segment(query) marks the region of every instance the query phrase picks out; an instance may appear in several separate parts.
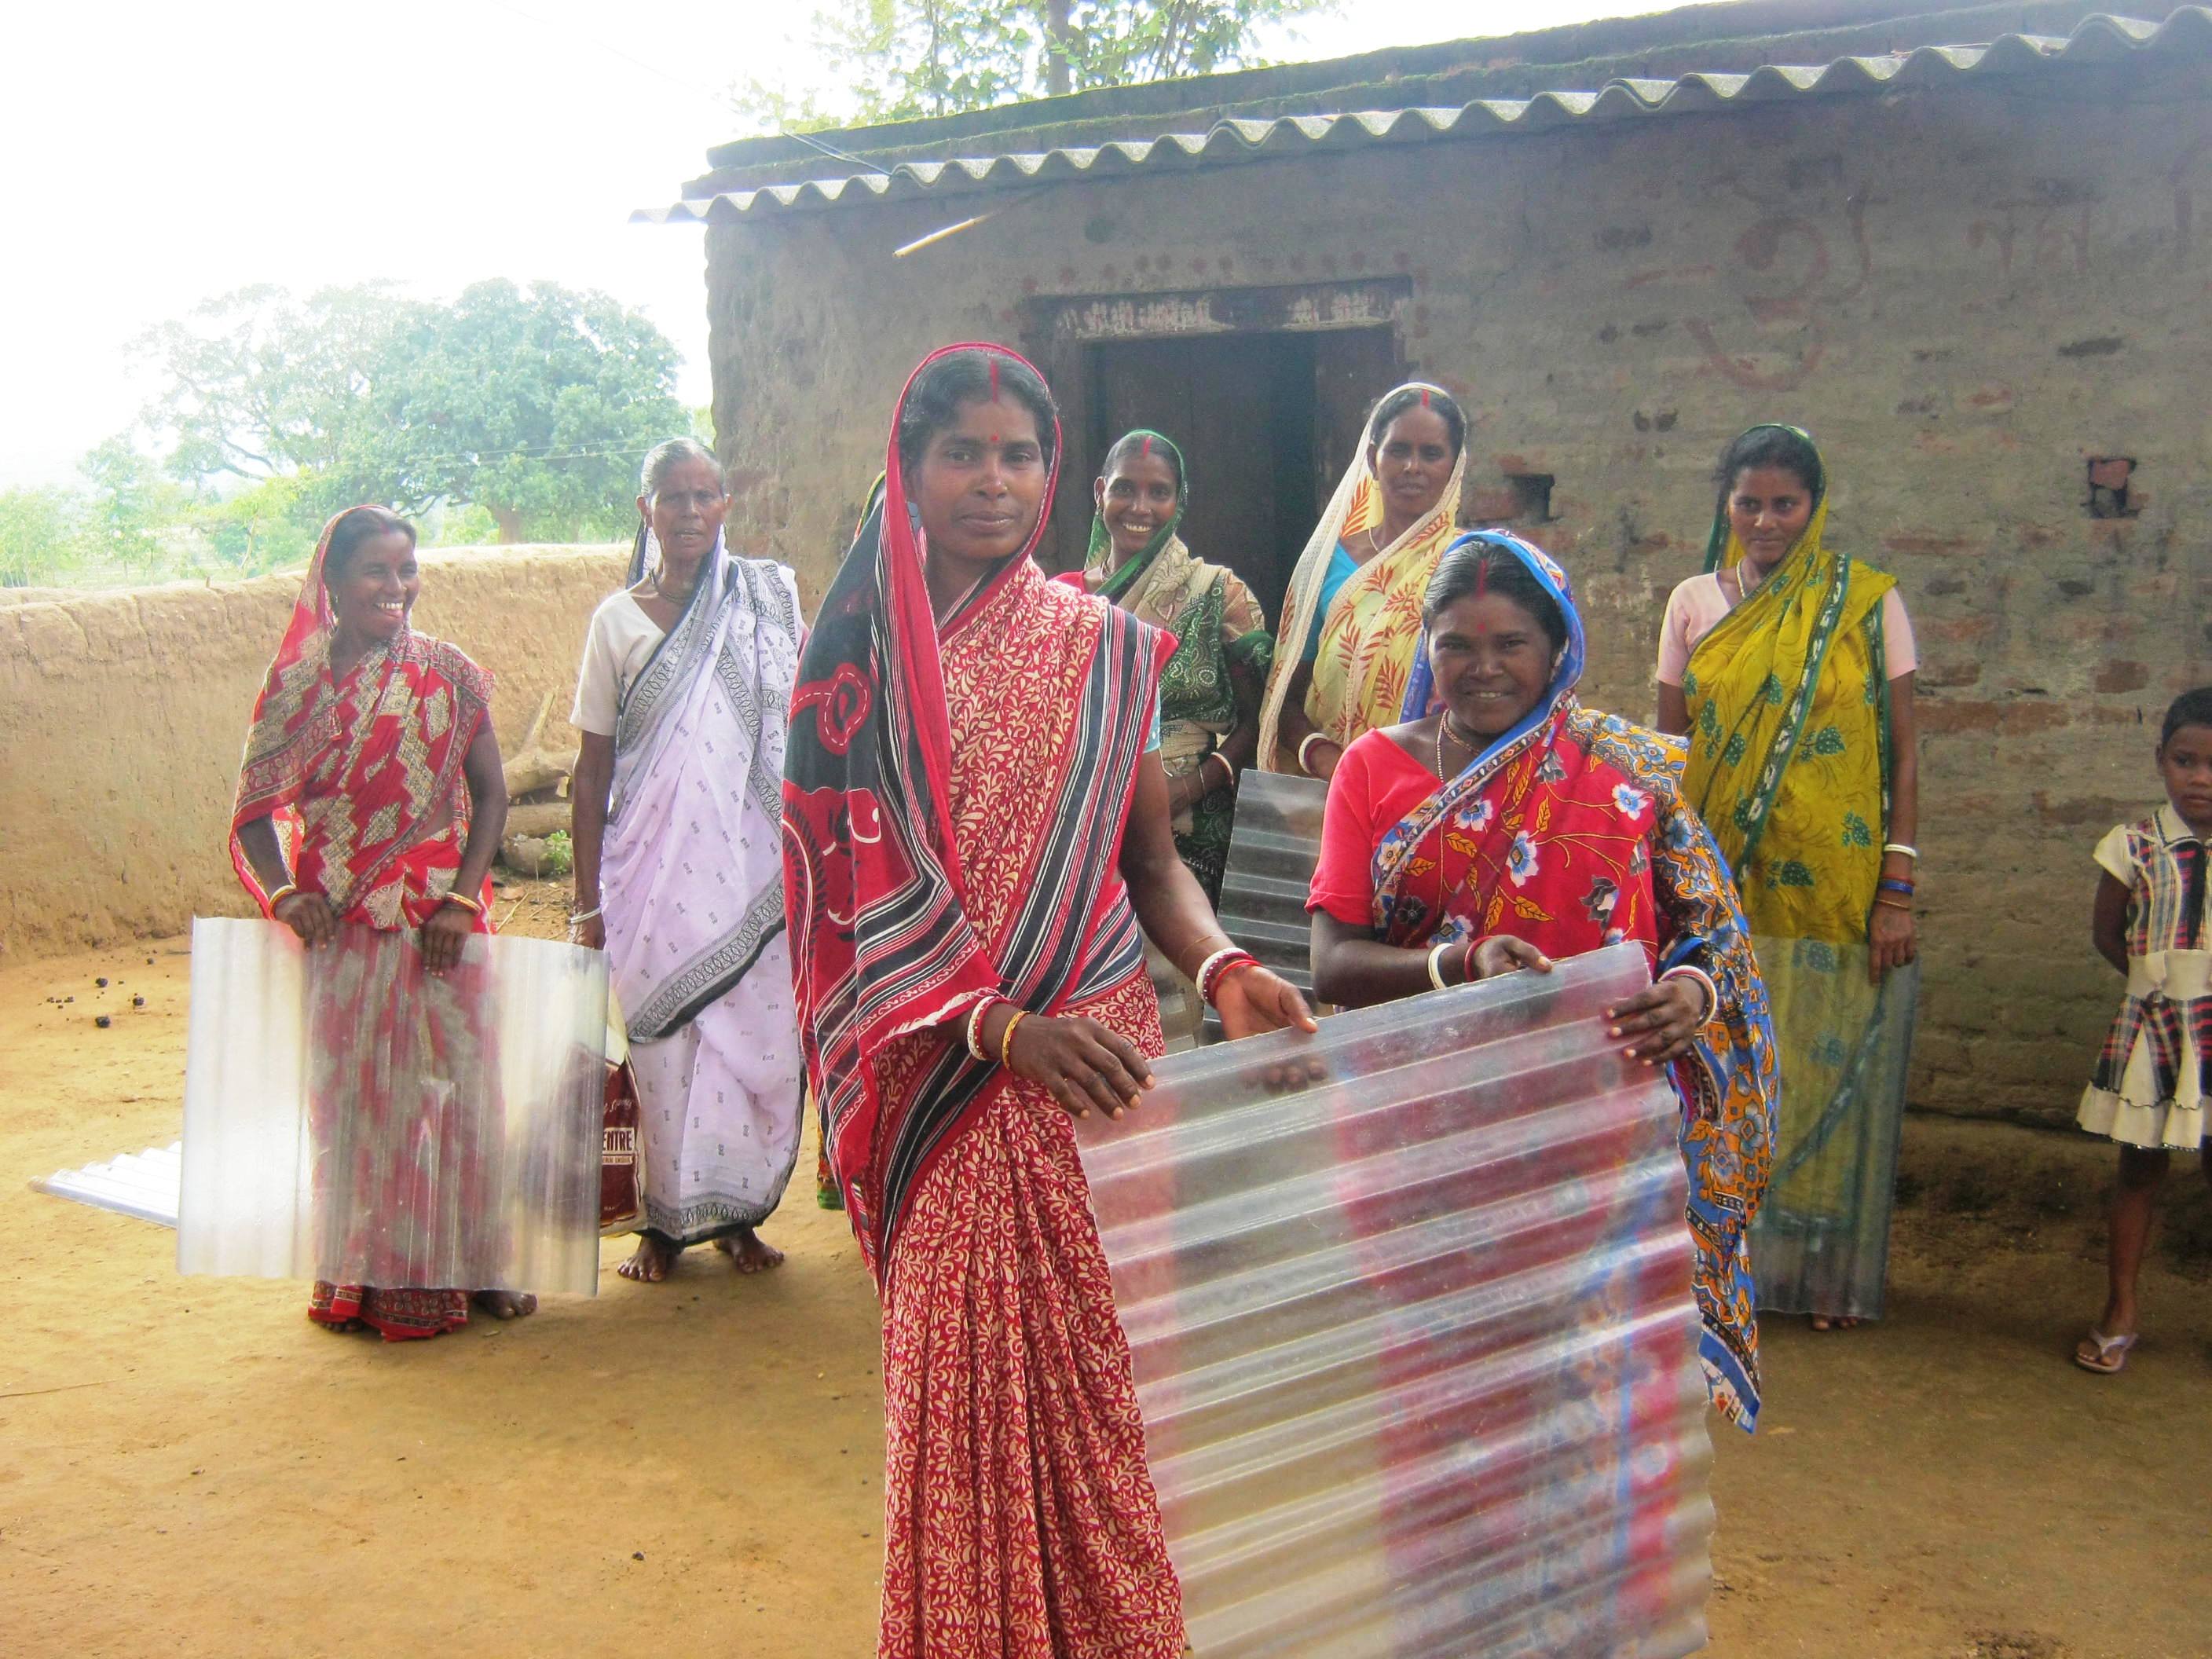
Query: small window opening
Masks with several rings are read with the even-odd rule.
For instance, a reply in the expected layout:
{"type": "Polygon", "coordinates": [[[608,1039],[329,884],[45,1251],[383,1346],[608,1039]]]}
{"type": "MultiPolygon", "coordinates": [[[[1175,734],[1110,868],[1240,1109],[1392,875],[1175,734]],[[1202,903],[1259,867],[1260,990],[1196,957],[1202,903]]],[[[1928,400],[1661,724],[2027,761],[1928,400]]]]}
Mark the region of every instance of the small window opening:
{"type": "Polygon", "coordinates": [[[2141,507],[2131,499],[2132,472],[2136,462],[2130,457],[2091,457],[2087,463],[2088,495],[2086,505],[2093,519],[2112,519],[2136,516],[2141,507]]]}
{"type": "Polygon", "coordinates": [[[1515,521],[1525,523],[1547,523],[1553,520],[1551,496],[1554,483],[1554,475],[1535,473],[1508,473],[1505,478],[1516,498],[1515,521]]]}

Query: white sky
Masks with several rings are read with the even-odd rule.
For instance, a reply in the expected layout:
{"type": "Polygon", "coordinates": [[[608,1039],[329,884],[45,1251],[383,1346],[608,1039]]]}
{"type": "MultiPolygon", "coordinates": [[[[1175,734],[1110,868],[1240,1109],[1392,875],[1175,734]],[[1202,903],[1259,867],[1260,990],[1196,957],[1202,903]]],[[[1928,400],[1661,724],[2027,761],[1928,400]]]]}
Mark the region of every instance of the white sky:
{"type": "MultiPolygon", "coordinates": [[[[155,387],[127,350],[135,336],[213,295],[257,282],[304,290],[381,277],[439,296],[490,276],[601,289],[647,312],[684,353],[684,400],[708,401],[701,230],[626,224],[629,209],[673,200],[678,182],[704,170],[704,151],[739,131],[720,92],[742,76],[804,85],[813,79],[804,39],[808,0],[665,0],[620,9],[602,0],[124,0],[86,9],[21,0],[0,12],[0,488],[66,481],[83,452],[129,423],[155,387]]],[[[1299,59],[1667,9],[1669,0],[1528,0],[1512,8],[1440,0],[1348,0],[1342,15],[1308,24],[1270,55],[1299,59]]]]}

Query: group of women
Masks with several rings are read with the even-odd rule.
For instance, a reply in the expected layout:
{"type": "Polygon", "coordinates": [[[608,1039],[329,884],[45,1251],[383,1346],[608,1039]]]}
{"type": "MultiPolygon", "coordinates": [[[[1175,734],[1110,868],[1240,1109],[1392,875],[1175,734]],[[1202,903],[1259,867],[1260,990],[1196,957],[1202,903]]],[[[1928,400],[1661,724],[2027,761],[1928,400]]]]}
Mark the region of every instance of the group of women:
{"type": "MultiPolygon", "coordinates": [[[[1071,1121],[1139,1105],[1163,1045],[1146,939],[1217,1009],[1228,1037],[1314,1024],[1304,1000],[1224,934],[1214,915],[1240,773],[1255,764],[1328,781],[1325,833],[1311,898],[1316,994],[1340,1006],[1377,1003],[1632,939],[1650,957],[1654,984],[1611,1012],[1624,1052],[1677,1087],[1711,1398],[1748,1429],[1759,1407],[1755,1310],[1779,1306],[1846,1320],[1878,1310],[1863,1256],[1887,1206],[1883,1149],[1911,1009],[1911,640],[1890,580],[1825,549],[1826,471],[1802,432],[1757,428],[1723,461],[1709,572],[1678,589],[1665,619],[1660,732],[1580,706],[1586,634],[1566,572],[1520,537],[1455,530],[1467,422],[1443,388],[1413,384],[1388,394],[1294,574],[1275,630],[1236,574],[1197,558],[1178,536],[1191,483],[1181,450],[1158,432],[1128,434],[1104,458],[1085,568],[1053,581],[1033,562],[1063,456],[1051,392],[1018,354],[969,344],[926,358],[898,398],[872,506],[809,631],[788,571],[728,552],[713,456],[680,440],[647,459],[629,585],[593,616],[576,699],[576,939],[609,951],[641,1097],[649,1226],[625,1273],[657,1280],[687,1244],[714,1239],[744,1269],[775,1261],[756,1232],[791,1173],[805,1079],[822,1115],[825,1171],[882,1297],[888,1455],[881,1654],[1179,1655],[1184,1638],[1131,1374],[1071,1121]]],[[[483,672],[408,625],[419,578],[404,522],[356,507],[329,528],[255,718],[234,835],[248,887],[311,945],[343,923],[419,931],[428,966],[450,969],[482,913],[504,802],[483,672]]],[[[466,1319],[464,1290],[318,1286],[315,1316],[421,1335],[466,1319]]]]}

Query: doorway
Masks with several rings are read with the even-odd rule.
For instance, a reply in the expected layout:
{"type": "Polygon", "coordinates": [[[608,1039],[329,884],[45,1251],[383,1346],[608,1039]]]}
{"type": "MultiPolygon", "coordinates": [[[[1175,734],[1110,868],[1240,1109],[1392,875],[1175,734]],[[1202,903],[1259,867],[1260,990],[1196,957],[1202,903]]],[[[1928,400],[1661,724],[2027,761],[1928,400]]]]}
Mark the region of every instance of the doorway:
{"type": "Polygon", "coordinates": [[[1105,447],[1133,427],[1164,432],[1182,449],[1188,466],[1190,505],[1180,534],[1198,557],[1231,568],[1249,586],[1271,618],[1277,614],[1291,568],[1318,515],[1311,499],[1316,402],[1314,336],[1279,332],[1108,343],[1088,347],[1089,433],[1094,450],[1084,465],[1085,476],[1094,478],[1105,447]]]}
{"type": "Polygon", "coordinates": [[[1066,299],[1033,303],[1033,350],[1061,400],[1065,453],[1050,535],[1038,556],[1052,569],[1081,565],[1093,514],[1092,481],[1107,447],[1133,426],[1164,431],[1185,453],[1192,500],[1182,535],[1197,557],[1235,570],[1274,621],[1303,547],[1362,440],[1364,414],[1374,400],[1403,377],[1399,314],[1406,302],[1403,279],[1374,279],[1309,289],[1227,290],[1134,300],[1066,299]]]}

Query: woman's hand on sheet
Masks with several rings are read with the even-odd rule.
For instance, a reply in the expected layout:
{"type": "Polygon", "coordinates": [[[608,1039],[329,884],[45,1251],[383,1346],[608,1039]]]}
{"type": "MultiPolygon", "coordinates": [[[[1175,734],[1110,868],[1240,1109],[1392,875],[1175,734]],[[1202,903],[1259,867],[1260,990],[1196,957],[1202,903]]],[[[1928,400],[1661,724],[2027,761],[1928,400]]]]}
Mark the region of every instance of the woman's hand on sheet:
{"type": "Polygon", "coordinates": [[[1498,934],[1480,940],[1467,959],[1465,977],[1470,980],[1483,980],[1522,969],[1549,974],[1554,968],[1552,960],[1528,942],[1509,934],[1498,934]]]}
{"type": "Polygon", "coordinates": [[[586,920],[572,922],[570,926],[570,943],[588,950],[598,951],[605,949],[605,933],[603,915],[595,915],[586,920]]]}
{"type": "Polygon", "coordinates": [[[320,894],[298,890],[284,897],[274,908],[274,919],[290,927],[308,948],[325,948],[335,942],[337,921],[325,898],[320,894]]]}
{"type": "Polygon", "coordinates": [[[1869,932],[1870,981],[1878,987],[1891,969],[1903,967],[1915,959],[1917,953],[1917,921],[1912,913],[1893,904],[1877,903],[1873,907],[1869,932]]]}
{"type": "Polygon", "coordinates": [[[1310,1033],[1317,1030],[1317,1023],[1304,996],[1288,981],[1262,967],[1249,966],[1230,973],[1216,989],[1215,1005],[1229,1041],[1291,1027],[1310,1033]]]}
{"type": "Polygon", "coordinates": [[[1607,1010],[1611,1036],[1632,1039],[1623,1054],[1648,1066],[1664,1065],[1686,1052],[1710,1013],[1704,986],[1693,977],[1663,977],[1645,990],[1607,1010]]]}
{"type": "MultiPolygon", "coordinates": [[[[1095,1109],[1109,1118],[1119,1118],[1153,1082],[1149,1063],[1133,1043],[1094,1020],[1079,1016],[1059,1018],[1035,1015],[1019,1020],[1006,1053],[1010,1067],[1017,1075],[1043,1085],[1063,1109],[1080,1119],[1095,1109]]],[[[1002,1036],[1010,1012],[998,1011],[988,1017],[982,1040],[994,1045],[1002,1036]]]]}
{"type": "Polygon", "coordinates": [[[473,931],[474,915],[463,906],[443,903],[423,924],[420,931],[422,949],[426,968],[434,975],[443,975],[459,963],[463,947],[473,931]]]}

